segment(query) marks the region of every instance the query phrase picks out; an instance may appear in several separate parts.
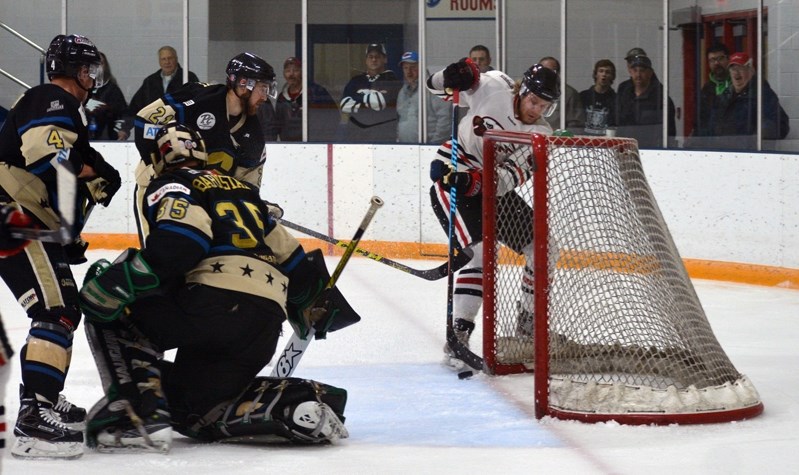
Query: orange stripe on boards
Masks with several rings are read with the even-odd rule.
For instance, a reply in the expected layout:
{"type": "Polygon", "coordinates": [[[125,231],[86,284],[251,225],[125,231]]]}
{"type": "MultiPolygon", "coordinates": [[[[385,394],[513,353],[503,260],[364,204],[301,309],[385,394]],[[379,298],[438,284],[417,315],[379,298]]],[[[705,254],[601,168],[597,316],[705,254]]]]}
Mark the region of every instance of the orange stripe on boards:
{"type": "MultiPolygon", "coordinates": [[[[766,286],[773,286],[799,290],[799,269],[750,264],[690,259],[682,259],[691,278],[725,281],[766,286]]],[[[447,255],[447,246],[443,244],[423,244],[408,242],[362,241],[359,247],[390,259],[422,259],[443,261],[447,255]]],[[[631,272],[635,269],[651,271],[653,260],[630,256],[615,255],[615,259],[599,264],[595,254],[566,252],[560,256],[564,261],[560,265],[603,265],[608,268],[631,272]]],[[[105,249],[123,250],[129,247],[138,247],[138,237],[134,234],[100,234],[86,233],[82,236],[90,245],[90,250],[105,249]]],[[[512,252],[504,248],[500,252],[500,262],[504,264],[524,265],[524,259],[512,252]]],[[[313,238],[298,238],[305,249],[328,248],[327,243],[313,238]]],[[[341,255],[344,251],[343,247],[332,246],[332,255],[341,255]]]]}

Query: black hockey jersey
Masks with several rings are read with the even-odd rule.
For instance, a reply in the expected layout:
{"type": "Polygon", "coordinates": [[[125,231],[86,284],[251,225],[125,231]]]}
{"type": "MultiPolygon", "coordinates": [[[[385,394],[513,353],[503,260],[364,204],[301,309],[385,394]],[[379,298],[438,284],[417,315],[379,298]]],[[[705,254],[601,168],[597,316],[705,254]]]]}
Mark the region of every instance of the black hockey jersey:
{"type": "Polygon", "coordinates": [[[53,228],[58,224],[45,216],[52,215],[52,205],[58,206],[56,192],[56,177],[55,170],[50,162],[57,152],[64,149],[70,149],[69,159],[77,173],[81,170],[85,162],[90,162],[97,152],[90,146],[84,110],[77,98],[59,86],[52,84],[44,84],[34,87],[24,93],[12,108],[0,132],[0,162],[9,166],[0,166],[0,199],[7,201],[16,201],[45,223],[46,227],[53,228]]]}
{"type": "Polygon", "coordinates": [[[208,164],[210,168],[260,186],[260,171],[255,178],[250,176],[250,170],[261,168],[265,160],[265,143],[262,129],[257,117],[244,114],[234,122],[229,122],[226,101],[227,87],[223,85],[210,85],[202,83],[188,83],[177,90],[164,96],[141,109],[134,122],[135,142],[143,161],[151,165],[151,155],[158,153],[154,138],[160,126],[171,121],[177,121],[198,131],[204,140],[208,154],[208,164]]]}
{"type": "Polygon", "coordinates": [[[304,251],[295,238],[269,216],[256,188],[251,185],[215,171],[182,168],[170,171],[154,179],[146,189],[144,214],[150,229],[142,255],[161,279],[167,282],[184,277],[187,283],[195,283],[247,293],[275,301],[285,310],[289,274],[304,257],[304,251]]]}

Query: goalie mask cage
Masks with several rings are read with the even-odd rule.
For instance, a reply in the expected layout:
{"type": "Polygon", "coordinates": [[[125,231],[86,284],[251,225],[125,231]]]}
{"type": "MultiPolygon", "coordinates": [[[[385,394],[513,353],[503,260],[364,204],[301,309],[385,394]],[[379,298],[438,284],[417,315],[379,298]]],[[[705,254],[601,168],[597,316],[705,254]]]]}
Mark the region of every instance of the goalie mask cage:
{"type": "Polygon", "coordinates": [[[484,137],[483,219],[484,265],[484,362],[487,373],[508,374],[534,370],[536,417],[550,416],[587,422],[615,421],[626,424],[714,423],[755,417],[764,410],[758,394],[749,380],[735,369],[714,335],[644,175],[635,140],[621,138],[563,137],[488,131],[484,137]],[[533,179],[512,190],[534,209],[531,229],[516,229],[516,234],[533,232],[534,310],[534,337],[517,334],[517,319],[524,306],[521,287],[525,259],[497,241],[498,226],[506,237],[514,234],[513,227],[529,227],[532,221],[502,210],[504,200],[496,198],[498,169],[535,158],[533,179]]]}

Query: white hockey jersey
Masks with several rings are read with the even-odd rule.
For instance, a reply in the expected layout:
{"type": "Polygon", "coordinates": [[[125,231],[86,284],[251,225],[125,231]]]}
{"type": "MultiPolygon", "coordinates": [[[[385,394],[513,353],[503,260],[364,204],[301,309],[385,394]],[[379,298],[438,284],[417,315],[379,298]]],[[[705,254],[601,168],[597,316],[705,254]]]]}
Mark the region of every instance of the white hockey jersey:
{"type": "MultiPolygon", "coordinates": [[[[552,134],[552,127],[541,117],[535,124],[524,124],[514,116],[514,80],[501,71],[494,70],[481,74],[479,83],[474,89],[461,92],[459,97],[461,105],[469,108],[467,113],[460,121],[458,127],[458,171],[475,170],[483,170],[483,141],[482,134],[487,130],[496,130],[533,133],[552,134]]],[[[532,170],[526,160],[520,159],[513,160],[506,154],[497,157],[499,179],[497,189],[497,195],[503,195],[527,180],[532,176],[532,170]]],[[[443,70],[433,75],[427,85],[429,90],[444,100],[451,99],[443,90],[443,70]]],[[[449,164],[451,160],[451,139],[439,148],[436,158],[449,164]]]]}

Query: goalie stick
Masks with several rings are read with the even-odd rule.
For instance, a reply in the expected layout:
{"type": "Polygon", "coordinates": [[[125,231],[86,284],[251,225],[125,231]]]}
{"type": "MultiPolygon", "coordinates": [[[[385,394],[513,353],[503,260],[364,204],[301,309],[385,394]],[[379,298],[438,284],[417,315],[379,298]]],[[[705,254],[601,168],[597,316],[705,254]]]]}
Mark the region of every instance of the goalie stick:
{"type": "MultiPolygon", "coordinates": [[[[275,364],[270,377],[290,377],[293,373],[296,367],[314,336],[315,330],[313,326],[310,326],[308,335],[304,340],[299,337],[296,332],[293,333],[275,364]]],[[[377,196],[373,196],[370,201],[370,206],[362,220],[357,230],[338,263],[324,290],[334,287],[345,266],[353,254],[366,229],[377,211],[384,203],[382,199],[377,196]]]]}
{"type": "Polygon", "coordinates": [[[74,240],[75,217],[75,198],[77,191],[77,178],[72,165],[69,161],[70,149],[62,149],[52,158],[50,163],[56,171],[58,207],[57,211],[60,221],[59,228],[54,230],[29,228],[9,228],[10,236],[16,239],[35,240],[68,244],[74,240]]]}
{"type": "MultiPolygon", "coordinates": [[[[455,358],[463,362],[474,370],[479,371],[483,369],[483,360],[460,341],[454,331],[453,311],[454,291],[454,274],[456,270],[455,266],[454,223],[457,211],[456,205],[457,195],[455,186],[450,186],[450,202],[448,236],[447,308],[446,323],[446,337],[447,343],[455,358]]],[[[451,91],[452,97],[451,164],[452,172],[458,171],[458,126],[459,90],[455,89],[451,91]]],[[[473,375],[473,371],[465,370],[458,374],[459,379],[464,379],[473,375]]]]}
{"type": "MultiPolygon", "coordinates": [[[[436,268],[428,269],[415,269],[377,254],[362,248],[356,246],[354,252],[365,257],[420,278],[432,281],[447,277],[450,262],[446,262],[436,268]]],[[[279,222],[284,226],[310,236],[335,245],[339,247],[347,248],[349,244],[345,241],[334,238],[294,223],[281,219],[279,222]]],[[[471,260],[473,254],[471,250],[462,250],[455,256],[453,264],[454,270],[458,270],[471,260]]]]}

